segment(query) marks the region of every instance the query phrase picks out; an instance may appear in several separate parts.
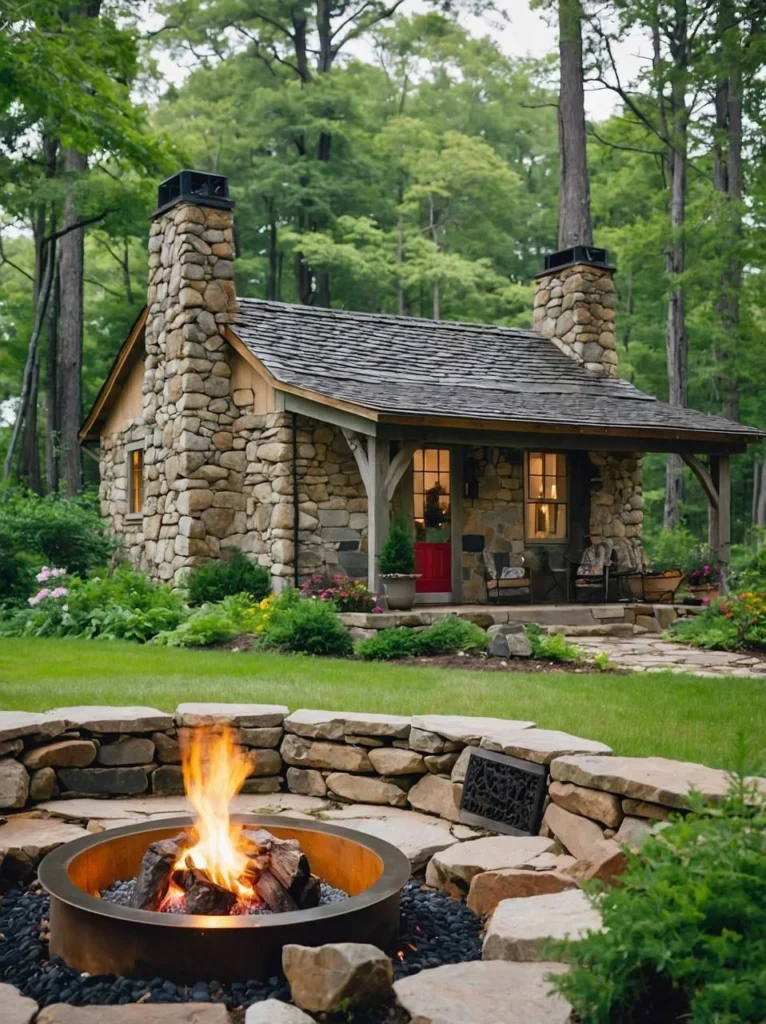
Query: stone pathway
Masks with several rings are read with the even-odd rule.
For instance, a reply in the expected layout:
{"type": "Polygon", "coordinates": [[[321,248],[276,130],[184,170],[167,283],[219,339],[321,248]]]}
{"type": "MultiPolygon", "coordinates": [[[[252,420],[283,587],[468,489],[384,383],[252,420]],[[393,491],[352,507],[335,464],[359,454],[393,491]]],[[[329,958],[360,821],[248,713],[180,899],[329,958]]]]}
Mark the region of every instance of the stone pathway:
{"type": "Polygon", "coordinates": [[[747,654],[722,651],[709,651],[662,639],[655,635],[573,637],[574,641],[594,654],[601,651],[609,655],[611,666],[633,672],[658,672],[687,673],[705,677],[720,678],[729,676],[759,678],[766,676],[766,661],[747,654]]]}

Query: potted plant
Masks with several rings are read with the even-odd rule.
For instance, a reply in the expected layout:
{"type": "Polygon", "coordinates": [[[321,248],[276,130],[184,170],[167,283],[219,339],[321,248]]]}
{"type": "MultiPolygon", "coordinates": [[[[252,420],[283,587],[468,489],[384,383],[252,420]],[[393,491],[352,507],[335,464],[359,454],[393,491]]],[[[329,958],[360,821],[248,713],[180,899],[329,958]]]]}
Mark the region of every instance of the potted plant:
{"type": "Polygon", "coordinates": [[[710,561],[705,561],[691,569],[688,577],[687,588],[692,595],[707,602],[719,599],[721,585],[723,581],[723,574],[721,569],[710,561]]]}
{"type": "Polygon", "coordinates": [[[393,521],[390,527],[379,557],[380,578],[384,581],[389,609],[411,609],[415,596],[415,584],[420,575],[415,573],[415,556],[414,545],[408,528],[404,520],[393,521]]]}
{"type": "Polygon", "coordinates": [[[674,563],[664,563],[658,560],[654,560],[651,565],[643,571],[627,577],[628,584],[634,597],[641,601],[651,603],[672,603],[675,595],[684,579],[685,572],[674,563]]]}

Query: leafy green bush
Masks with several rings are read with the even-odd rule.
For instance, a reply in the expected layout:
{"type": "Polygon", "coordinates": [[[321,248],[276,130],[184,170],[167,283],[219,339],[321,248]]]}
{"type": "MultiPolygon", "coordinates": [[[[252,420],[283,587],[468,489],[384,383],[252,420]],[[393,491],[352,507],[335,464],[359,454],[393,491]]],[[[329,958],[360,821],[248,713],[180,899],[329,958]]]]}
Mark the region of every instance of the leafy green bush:
{"type": "Polygon", "coordinates": [[[698,540],[691,531],[683,527],[678,527],[672,530],[663,529],[644,545],[646,556],[650,569],[657,572],[675,569],[680,569],[687,573],[699,549],[698,540]]]}
{"type": "Polygon", "coordinates": [[[646,842],[639,856],[631,856],[629,870],[620,877],[621,885],[591,897],[602,914],[605,929],[567,946],[565,956],[574,963],[570,973],[555,977],[552,984],[572,1002],[578,1020],[592,1024],[642,1024],[658,1022],[693,1024],[741,1024],[766,1020],[766,805],[738,780],[723,806],[706,810],[697,804],[696,812],[671,824],[646,842]]]}
{"type": "Polygon", "coordinates": [[[230,597],[217,604],[206,604],[197,609],[184,621],[173,630],[160,633],[153,642],[159,645],[173,647],[207,647],[233,639],[246,630],[245,621],[251,605],[248,594],[242,594],[230,597]]]}
{"type": "Polygon", "coordinates": [[[14,493],[0,505],[0,601],[11,599],[20,600],[28,596],[34,571],[44,563],[65,567],[69,573],[83,576],[95,569],[104,567],[117,547],[117,540],[107,535],[104,522],[99,515],[95,498],[92,494],[70,499],[14,493]]]}
{"type": "Polygon", "coordinates": [[[260,635],[262,646],[277,648],[297,653],[344,656],[351,655],[353,647],[349,634],[340,622],[333,602],[301,598],[297,591],[286,591],[272,604],[260,635]]]}
{"type": "Polygon", "coordinates": [[[128,639],[144,643],[160,632],[175,628],[187,613],[182,599],[166,585],[152,582],[147,575],[122,564],[113,573],[84,580],[77,577],[56,579],[61,586],[53,590],[49,596],[43,590],[32,598],[33,606],[10,617],[3,624],[3,635],[14,635],[116,639],[128,639]]]}
{"type": "Polygon", "coordinates": [[[400,519],[392,522],[380,553],[379,560],[379,570],[381,574],[412,574],[415,570],[415,557],[414,546],[410,531],[405,521],[400,519]]]}
{"type": "Polygon", "coordinates": [[[253,601],[259,601],[267,596],[271,590],[271,579],[269,571],[264,567],[256,565],[240,549],[230,548],[228,557],[196,568],[189,573],[187,581],[189,603],[193,606],[219,602],[228,597],[244,593],[249,595],[253,601]]]}
{"type": "Polygon", "coordinates": [[[744,592],[726,597],[709,605],[701,614],[677,620],[670,627],[669,634],[675,640],[708,649],[739,650],[745,648],[757,648],[766,649],[766,590],[744,592]]]}
{"type": "Polygon", "coordinates": [[[419,656],[432,656],[457,651],[487,647],[488,635],[479,627],[452,615],[421,631],[402,627],[380,630],[375,636],[360,642],[355,649],[356,655],[363,660],[391,660],[419,656]]]}
{"type": "Polygon", "coordinates": [[[362,660],[396,660],[415,656],[415,647],[418,635],[412,628],[400,627],[378,630],[374,636],[359,642],[355,648],[355,655],[362,660]]]}
{"type": "Polygon", "coordinates": [[[560,634],[546,634],[537,624],[531,623],[526,628],[532,651],[532,658],[544,659],[577,664],[583,660],[583,649],[560,634]]]}
{"type": "Polygon", "coordinates": [[[734,588],[744,590],[766,590],[766,544],[756,551],[747,551],[738,561],[730,573],[730,583],[734,588]]]}

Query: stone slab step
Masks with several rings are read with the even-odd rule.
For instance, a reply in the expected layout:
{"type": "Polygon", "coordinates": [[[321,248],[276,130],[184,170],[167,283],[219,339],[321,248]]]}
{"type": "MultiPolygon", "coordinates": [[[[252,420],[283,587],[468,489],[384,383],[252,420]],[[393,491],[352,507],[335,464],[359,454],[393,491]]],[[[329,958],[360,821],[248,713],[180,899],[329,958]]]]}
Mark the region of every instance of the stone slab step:
{"type": "Polygon", "coordinates": [[[582,938],[590,931],[601,930],[600,914],[593,908],[585,894],[579,888],[555,893],[503,900],[497,906],[489,922],[484,942],[482,954],[484,960],[539,961],[550,940],[570,939],[576,941],[582,938]]]}

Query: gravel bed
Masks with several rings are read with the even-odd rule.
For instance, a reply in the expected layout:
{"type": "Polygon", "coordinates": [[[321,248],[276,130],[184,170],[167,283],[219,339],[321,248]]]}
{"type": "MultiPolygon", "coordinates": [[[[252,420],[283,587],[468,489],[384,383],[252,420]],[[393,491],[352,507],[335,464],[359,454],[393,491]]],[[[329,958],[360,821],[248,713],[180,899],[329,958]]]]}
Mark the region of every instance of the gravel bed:
{"type": "MultiPolygon", "coordinates": [[[[101,896],[105,901],[124,906],[130,906],[136,882],[135,878],[116,882],[110,887],[101,891],[101,896]]],[[[319,906],[340,902],[349,898],[348,893],[321,881],[319,906]]],[[[238,914],[272,915],[272,911],[264,907],[238,909],[238,903],[231,913],[238,914]]],[[[163,912],[177,914],[185,913],[184,908],[176,907],[163,912]]]]}
{"type": "MultiPolygon", "coordinates": [[[[214,981],[198,983],[191,987],[178,986],[160,977],[147,981],[135,981],[122,977],[81,975],[56,958],[50,958],[44,932],[49,910],[49,897],[36,884],[28,890],[10,889],[0,897],[0,981],[12,984],[43,1006],[63,1001],[74,1005],[111,1005],[138,1002],[170,1003],[191,1002],[223,1002],[230,1008],[245,1007],[260,1000],[275,998],[289,1001],[289,990],[283,975],[276,975],[265,981],[246,980],[224,985],[214,981]]],[[[481,958],[481,925],[479,919],[462,904],[440,892],[426,890],[412,881],[402,891],[400,937],[397,950],[390,950],[397,979],[427,968],[481,958]]],[[[354,1011],[354,1024],[377,1024],[389,1018],[389,1007],[368,1011],[354,1011]]]]}

